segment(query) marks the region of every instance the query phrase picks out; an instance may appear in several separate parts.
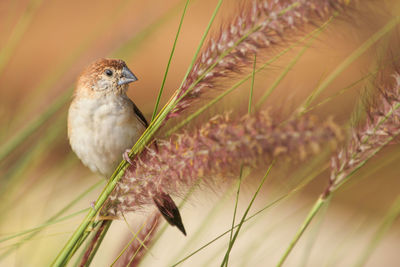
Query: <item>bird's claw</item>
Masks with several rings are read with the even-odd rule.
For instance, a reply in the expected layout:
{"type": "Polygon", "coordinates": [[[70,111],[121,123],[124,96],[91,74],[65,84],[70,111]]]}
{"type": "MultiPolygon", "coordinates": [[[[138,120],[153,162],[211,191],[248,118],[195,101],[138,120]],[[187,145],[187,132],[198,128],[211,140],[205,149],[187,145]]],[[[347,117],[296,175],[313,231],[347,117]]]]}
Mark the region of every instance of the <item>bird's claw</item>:
{"type": "Polygon", "coordinates": [[[130,165],[134,165],[134,163],[129,156],[130,149],[129,149],[125,150],[125,151],[122,156],[124,160],[128,162],[130,165]]]}

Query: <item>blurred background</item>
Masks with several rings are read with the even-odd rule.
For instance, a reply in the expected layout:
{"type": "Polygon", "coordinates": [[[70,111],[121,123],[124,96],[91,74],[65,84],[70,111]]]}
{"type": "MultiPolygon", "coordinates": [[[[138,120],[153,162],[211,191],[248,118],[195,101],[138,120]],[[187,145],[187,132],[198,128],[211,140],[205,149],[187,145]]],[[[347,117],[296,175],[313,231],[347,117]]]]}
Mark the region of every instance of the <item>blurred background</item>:
{"type": "MultiPolygon", "coordinates": [[[[185,1],[141,0],[93,1],[1,0],[0,7],[0,266],[45,266],[50,264],[78,225],[105,184],[101,177],[92,173],[81,164],[69,147],[66,131],[66,113],[76,78],[86,65],[100,57],[122,58],[140,80],[131,85],[128,94],[149,120],[150,119],[167,64],[185,1]],[[22,232],[39,226],[43,231],[33,236],[22,232]],[[59,221],[46,225],[46,221],[56,215],[59,221]]],[[[362,258],[371,241],[382,228],[382,224],[395,200],[400,194],[400,145],[390,145],[335,194],[327,208],[319,214],[289,257],[286,266],[353,266],[362,258]]],[[[289,114],[342,62],[391,19],[400,13],[400,4],[397,0],[372,1],[360,5],[353,12],[334,21],[313,43],[263,105],[273,113],[289,114]]],[[[276,264],[317,198],[327,184],[329,172],[324,171],[296,193],[276,203],[246,223],[232,251],[229,266],[267,266],[276,264]]],[[[237,184],[226,182],[215,188],[204,188],[197,190],[183,207],[182,214],[189,237],[184,237],[174,228],[167,228],[142,262],[142,266],[170,266],[229,229],[231,225],[237,184]]],[[[378,69],[391,65],[399,54],[399,26],[378,41],[342,73],[314,103],[319,103],[352,84],[346,91],[312,111],[323,120],[332,115],[339,124],[348,127],[365,91],[373,86],[373,77],[378,69]]],[[[170,69],[161,103],[162,106],[180,85],[217,2],[213,0],[192,0],[188,9],[170,69]]],[[[252,212],[262,209],[289,192],[312,173],[309,162],[298,164],[282,163],[272,174],[256,201],[252,212]]],[[[366,266],[398,266],[400,243],[400,221],[394,220],[369,256],[366,266]]],[[[113,224],[93,262],[93,266],[109,266],[130,238],[129,230],[124,220],[113,224]]],[[[250,82],[247,82],[185,128],[190,130],[214,115],[228,110],[237,115],[246,114],[250,82]]],[[[256,76],[254,99],[258,100],[304,46],[300,44],[256,76]]],[[[224,255],[229,237],[225,236],[191,257],[179,266],[218,266],[224,255]]],[[[239,218],[246,208],[263,174],[263,170],[254,170],[244,182],[240,197],[238,213],[239,218]]],[[[215,32],[238,11],[238,0],[225,0],[211,30],[215,32]]],[[[291,43],[291,37],[279,47],[263,51],[257,59],[259,66],[291,43]]],[[[238,79],[233,77],[221,82],[218,88],[203,97],[206,102],[238,79]]],[[[147,210],[129,216],[133,228],[139,228],[147,210]]],[[[170,127],[180,119],[167,123],[165,130],[170,127]]],[[[300,35],[313,28],[305,28],[300,35]]],[[[163,139],[163,131],[157,136],[163,139]]]]}

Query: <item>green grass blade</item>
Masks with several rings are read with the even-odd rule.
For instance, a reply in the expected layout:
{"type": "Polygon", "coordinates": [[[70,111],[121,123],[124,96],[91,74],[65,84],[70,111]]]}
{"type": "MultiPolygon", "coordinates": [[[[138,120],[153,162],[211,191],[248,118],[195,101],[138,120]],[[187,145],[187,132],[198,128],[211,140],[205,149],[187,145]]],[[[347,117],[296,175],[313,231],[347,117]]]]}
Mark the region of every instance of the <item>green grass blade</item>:
{"type": "MultiPolygon", "coordinates": [[[[228,246],[233,243],[233,233],[236,217],[238,203],[242,179],[243,171],[243,164],[242,164],[240,169],[240,173],[239,178],[238,187],[236,195],[234,210],[232,221],[230,236],[228,246]]],[[[252,74],[252,80],[249,97],[248,110],[248,114],[251,114],[254,85],[255,78],[256,60],[256,53],[254,56],[254,60],[252,74]]],[[[228,253],[226,261],[225,266],[228,266],[229,258],[229,253],[228,253]]]]}
{"type": "Polygon", "coordinates": [[[47,227],[56,223],[64,221],[74,217],[85,212],[89,210],[91,208],[87,208],[73,213],[64,217],[47,222],[37,227],[23,231],[19,232],[15,234],[9,235],[5,237],[0,238],[0,243],[26,234],[34,232],[39,231],[47,227]]]}
{"type": "Polygon", "coordinates": [[[33,18],[40,6],[43,0],[31,0],[28,4],[26,9],[12,31],[8,41],[0,51],[0,75],[9,61],[23,36],[30,24],[33,18]]]}
{"type": "Polygon", "coordinates": [[[335,98],[343,94],[349,90],[350,89],[359,84],[363,81],[375,75],[376,73],[377,72],[373,73],[369,73],[366,75],[365,75],[356,81],[346,86],[337,92],[326,98],[322,100],[316,104],[304,110],[303,114],[307,113],[327,103],[331,101],[335,98]]]}
{"type": "Polygon", "coordinates": [[[360,46],[344,60],[340,63],[338,67],[325,79],[322,82],[310,96],[306,100],[302,106],[300,110],[300,114],[303,114],[305,110],[309,107],[313,100],[327,88],[342,72],[348,68],[351,63],[352,63],[368,50],[371,46],[381,39],[381,38],[392,30],[400,21],[400,16],[397,16],[391,20],[383,27],[379,31],[374,34],[360,46]]]}
{"type": "MultiPolygon", "coordinates": [[[[137,232],[133,232],[133,236],[123,249],[121,251],[111,264],[110,266],[114,266],[115,264],[118,260],[129,247],[132,243],[135,239],[136,240],[138,235],[142,229],[146,226],[146,222],[144,222],[138,230],[137,232]]],[[[143,244],[142,240],[141,242],[140,240],[141,244],[143,244]]]]}
{"type": "MultiPolygon", "coordinates": [[[[188,248],[197,241],[199,237],[201,237],[205,230],[207,230],[207,226],[209,222],[217,216],[228,200],[228,196],[232,195],[236,189],[236,185],[232,184],[224,193],[221,197],[217,204],[213,206],[213,207],[207,215],[202,221],[200,225],[204,226],[205,227],[200,227],[197,231],[191,234],[188,238],[190,239],[185,242],[185,247],[178,251],[174,257],[172,257],[173,260],[166,265],[170,266],[174,264],[173,263],[177,262],[181,256],[185,253],[187,248],[188,248]]],[[[249,176],[247,171],[246,174],[242,175],[242,182],[248,178],[249,176]]]]}
{"type": "Polygon", "coordinates": [[[63,95],[51,104],[49,108],[38,117],[31,122],[14,136],[11,140],[7,141],[1,148],[0,153],[0,163],[10,154],[23,142],[43,125],[47,121],[59,110],[67,103],[70,98],[71,91],[66,91],[63,95]]]}
{"type": "Polygon", "coordinates": [[[249,98],[248,110],[248,114],[251,114],[252,107],[253,95],[254,87],[255,77],[256,61],[256,53],[254,56],[254,60],[252,74],[252,79],[249,98]]]}
{"type": "MultiPolygon", "coordinates": [[[[326,166],[322,168],[317,170],[304,179],[302,179],[303,182],[293,189],[272,201],[268,204],[245,219],[244,222],[246,222],[252,219],[274,206],[278,203],[292,196],[298,192],[324,171],[326,170],[326,166]]],[[[231,229],[228,229],[228,230],[218,236],[188,255],[171,266],[176,266],[180,264],[188,259],[197,253],[201,251],[214,242],[218,240],[224,236],[230,233],[231,229]]],[[[236,228],[240,225],[238,224],[234,226],[236,228]]]]}
{"type": "MultiPolygon", "coordinates": [[[[50,218],[43,224],[34,228],[12,235],[14,236],[9,236],[5,238],[0,239],[0,243],[26,234],[31,233],[29,236],[23,239],[23,242],[27,241],[31,239],[41,232],[40,231],[49,226],[59,222],[64,221],[72,217],[82,213],[86,211],[87,209],[81,211],[71,216],[71,215],[61,218],[57,220],[60,216],[66,212],[77,203],[84,197],[89,193],[102,184],[105,181],[99,181],[99,182],[90,187],[79,195],[79,196],[69,203],[54,215],[50,218]]],[[[0,260],[4,258],[18,247],[13,247],[0,254],[0,260]]]]}
{"type": "Polygon", "coordinates": [[[400,194],[395,200],[391,207],[389,211],[384,218],[382,223],[376,232],[373,236],[367,247],[365,248],[357,262],[354,266],[358,267],[365,266],[369,258],[373,253],[373,251],[378,247],[379,243],[383,238],[390,228],[395,221],[400,215],[400,194]]]}
{"type": "MultiPolygon", "coordinates": [[[[239,200],[239,197],[241,186],[243,171],[243,164],[242,164],[240,169],[240,173],[239,177],[237,193],[236,194],[234,210],[232,220],[232,222],[230,234],[228,246],[233,242],[233,232],[235,224],[236,217],[238,204],[239,200]]],[[[229,255],[228,253],[225,266],[228,266],[229,259],[229,255]]],[[[251,105],[251,101],[249,101],[249,109],[251,105]]],[[[251,112],[251,109],[248,111],[251,112]]],[[[253,73],[254,75],[254,70],[253,73]]]]}
{"type": "Polygon", "coordinates": [[[154,119],[157,113],[158,108],[160,100],[162,95],[166,80],[169,70],[170,65],[174,54],[177,42],[181,29],[188,5],[190,1],[191,0],[187,0],[184,7],[181,17],[180,21],[175,38],[172,49],[170,53],[170,57],[169,57],[166,69],[164,75],[163,79],[162,84],[159,91],[156,102],[151,119],[152,120],[154,119]]]}
{"type": "Polygon", "coordinates": [[[140,250],[144,245],[144,243],[150,236],[156,227],[156,225],[153,226],[153,227],[145,237],[143,241],[140,245],[138,249],[137,249],[132,257],[128,263],[127,266],[131,266],[132,263],[136,256],[140,250]]]}
{"type": "Polygon", "coordinates": [[[309,266],[309,265],[308,261],[312,252],[314,246],[315,246],[320,233],[323,222],[329,207],[330,199],[328,199],[326,204],[320,212],[319,216],[316,220],[316,226],[315,226],[311,229],[310,230],[310,236],[307,241],[307,244],[305,245],[305,249],[303,253],[302,258],[299,264],[299,267],[305,267],[309,266]]]}
{"type": "Polygon", "coordinates": [[[256,109],[259,109],[261,106],[265,101],[272,93],[281,82],[295,65],[312,44],[317,37],[322,33],[333,20],[336,16],[334,15],[322,25],[317,29],[315,31],[311,36],[309,40],[306,44],[301,50],[289,63],[281,74],[268,89],[261,97],[259,101],[258,101],[256,105],[256,109]]]}
{"type": "MultiPolygon", "coordinates": [[[[111,57],[120,58],[128,57],[132,57],[133,53],[139,50],[140,45],[144,43],[145,39],[146,39],[156,32],[156,30],[167,23],[170,19],[175,18],[178,13],[179,7],[188,0],[180,0],[156,20],[150,24],[142,30],[137,33],[130,39],[123,44],[111,53],[111,57]]],[[[196,0],[191,0],[192,3],[196,0]]]]}
{"type": "MultiPolygon", "coordinates": [[[[80,238],[83,234],[96,214],[101,208],[104,203],[115,187],[117,183],[122,177],[128,163],[124,160],[119,165],[110,179],[107,185],[96,201],[94,208],[90,211],[60,252],[52,264],[54,266],[60,266],[67,263],[68,259],[72,254],[80,238]]],[[[135,154],[143,150],[145,145],[149,142],[156,130],[160,127],[170,110],[176,105],[176,101],[169,101],[167,104],[149,126],[131,150],[130,155],[135,154]]],[[[207,34],[212,24],[213,22],[221,4],[222,4],[222,0],[220,0],[215,9],[206,31],[207,34]]],[[[206,33],[202,39],[191,65],[189,69],[193,66],[196,57],[205,39],[206,33]]],[[[186,78],[188,74],[184,77],[186,78]]]]}
{"type": "MultiPolygon", "coordinates": [[[[350,173],[342,180],[330,191],[328,195],[322,194],[318,199],[305,220],[299,230],[294,237],[278,263],[277,266],[282,266],[283,264],[294,247],[303,234],[306,229],[313,219],[316,214],[327,201],[333,192],[334,192],[350,179],[350,178],[385,146],[391,142],[396,136],[391,136],[372,152],[365,160],[361,162],[356,166],[354,168],[352,172],[350,173]]],[[[376,129],[380,125],[396,110],[400,108],[400,105],[395,105],[391,111],[377,124],[376,129]]],[[[364,140],[365,142],[368,140],[364,140]]]]}
{"type": "Polygon", "coordinates": [[[305,231],[311,222],[312,220],[318,212],[327,201],[327,199],[326,199],[321,196],[315,203],[314,205],[307,216],[307,217],[289,245],[289,246],[285,251],[283,255],[276,266],[282,266],[285,261],[294,247],[305,231]]]}
{"type": "Polygon", "coordinates": [[[223,0],[219,0],[212,14],[209,22],[197,48],[195,53],[193,57],[190,65],[181,83],[179,91],[181,89],[183,84],[187,78],[194,65],[200,51],[210,30],[212,25],[219,10],[221,5],[222,5],[223,0]]]}
{"type": "MultiPolygon", "coordinates": [[[[95,246],[89,256],[87,261],[86,262],[84,266],[90,266],[91,263],[99,248],[103,240],[109,229],[111,225],[112,220],[107,220],[107,221],[103,223],[105,223],[104,228],[100,234],[100,236],[95,245],[95,246]]],[[[95,238],[94,236],[93,238],[95,238]]]]}
{"type": "MultiPolygon", "coordinates": [[[[194,112],[190,114],[184,119],[179,122],[176,126],[167,131],[166,136],[170,136],[173,133],[177,131],[192,120],[197,117],[206,110],[212,106],[217,103],[227,95],[232,92],[251,78],[252,78],[252,74],[250,73],[243,78],[228,89],[200,108],[194,112]]],[[[261,66],[255,70],[255,75],[261,71],[297,46],[298,44],[316,36],[319,32],[324,30],[327,25],[327,21],[326,23],[305,36],[285,49],[278,53],[261,66]]]]}
{"type": "Polygon", "coordinates": [[[229,256],[229,254],[237,238],[242,226],[246,219],[246,217],[256,198],[271,170],[274,163],[275,162],[272,162],[263,178],[262,179],[248,206],[245,212],[242,217],[234,236],[233,236],[232,240],[229,244],[228,249],[223,260],[221,264],[221,266],[224,266],[226,263],[229,256]]]}
{"type": "MultiPolygon", "coordinates": [[[[291,197],[297,193],[327,169],[327,165],[325,166],[318,161],[317,162],[317,168],[305,168],[308,170],[304,173],[303,173],[299,179],[301,182],[291,190],[272,201],[261,209],[254,213],[245,220],[246,222],[254,218],[280,202],[291,197]]],[[[191,253],[187,256],[181,260],[175,261],[175,264],[167,264],[170,266],[175,266],[185,261],[197,253],[206,248],[206,247],[222,237],[227,234],[232,230],[230,229],[225,232],[203,246],[191,253]]],[[[328,154],[328,150],[327,152],[322,153],[323,155],[328,154]]],[[[235,227],[236,228],[238,227],[238,223],[235,227]]],[[[180,253],[180,255],[182,254],[184,253],[180,253]]]]}
{"type": "MultiPolygon", "coordinates": [[[[33,133],[53,116],[57,112],[65,105],[67,104],[71,97],[73,87],[71,86],[60,96],[41,114],[38,117],[27,123],[25,127],[12,136],[10,140],[6,140],[8,141],[0,147],[0,163],[11,153],[18,147],[33,133]]],[[[127,56],[131,53],[131,51],[136,49],[140,43],[144,41],[152,33],[154,33],[157,28],[162,25],[162,23],[173,17],[175,11],[178,4],[170,9],[165,16],[162,17],[139,33],[125,44],[112,53],[112,56],[118,57],[122,57],[127,56]]],[[[43,86],[50,86],[52,83],[46,82],[43,86]]]]}

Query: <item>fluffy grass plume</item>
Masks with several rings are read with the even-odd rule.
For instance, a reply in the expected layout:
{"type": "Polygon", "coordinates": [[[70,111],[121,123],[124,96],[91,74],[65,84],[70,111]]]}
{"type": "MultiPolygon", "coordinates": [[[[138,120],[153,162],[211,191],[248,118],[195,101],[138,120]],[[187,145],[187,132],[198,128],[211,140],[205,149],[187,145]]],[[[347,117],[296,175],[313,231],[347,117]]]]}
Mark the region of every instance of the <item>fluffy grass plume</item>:
{"type": "Polygon", "coordinates": [[[258,53],[261,49],[276,46],[300,33],[303,26],[307,24],[320,24],[323,19],[329,18],[335,11],[342,10],[352,1],[344,0],[283,0],[279,1],[269,0],[254,0],[240,9],[239,13],[234,17],[212,37],[204,47],[203,51],[194,65],[177,96],[182,98],[174,109],[169,115],[169,117],[177,116],[179,112],[185,109],[207,89],[215,87],[217,78],[228,77],[236,74],[252,64],[253,55],[258,53]]]}
{"type": "Polygon", "coordinates": [[[216,177],[225,176],[237,177],[241,165],[248,166],[256,166],[260,163],[270,163],[273,159],[288,157],[294,161],[300,161],[305,159],[307,155],[318,153],[322,145],[329,143],[334,147],[342,137],[339,127],[331,120],[320,123],[315,118],[306,116],[292,119],[284,123],[271,119],[266,112],[252,115],[246,115],[239,119],[232,119],[228,114],[216,116],[193,132],[186,132],[172,136],[169,140],[159,141],[158,149],[150,148],[136,159],[135,164],[128,169],[105,205],[105,211],[112,215],[121,215],[126,212],[138,210],[142,205],[151,203],[154,196],[164,193],[175,194],[185,188],[192,186],[200,179],[204,179],[204,183],[213,184],[216,177]]]}
{"type": "Polygon", "coordinates": [[[368,160],[400,134],[400,75],[398,71],[389,76],[382,74],[380,79],[376,84],[377,93],[376,93],[372,102],[367,105],[367,117],[365,123],[358,127],[353,128],[351,138],[347,146],[339,151],[331,160],[331,168],[330,185],[327,189],[325,194],[327,195],[341,184],[358,169],[365,164],[368,160]]]}

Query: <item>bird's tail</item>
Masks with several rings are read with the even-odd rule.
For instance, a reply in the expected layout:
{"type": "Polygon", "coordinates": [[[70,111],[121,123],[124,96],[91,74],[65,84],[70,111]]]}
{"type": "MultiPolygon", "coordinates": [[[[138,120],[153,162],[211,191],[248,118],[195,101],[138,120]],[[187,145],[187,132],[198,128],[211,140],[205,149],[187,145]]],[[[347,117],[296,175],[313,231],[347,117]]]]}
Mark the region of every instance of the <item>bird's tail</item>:
{"type": "Polygon", "coordinates": [[[168,194],[161,192],[152,198],[160,212],[166,220],[170,225],[175,226],[186,236],[186,232],[182,221],[180,213],[178,208],[172,199],[168,194]]]}

